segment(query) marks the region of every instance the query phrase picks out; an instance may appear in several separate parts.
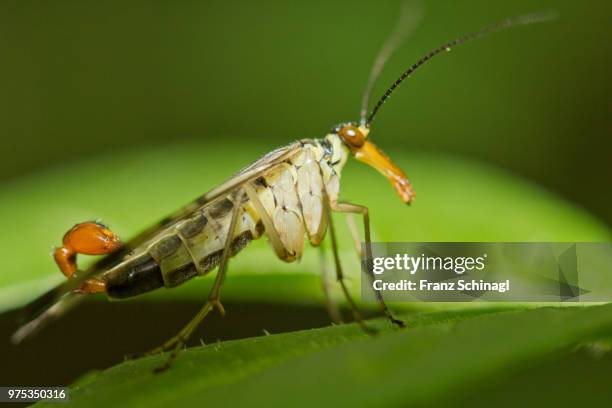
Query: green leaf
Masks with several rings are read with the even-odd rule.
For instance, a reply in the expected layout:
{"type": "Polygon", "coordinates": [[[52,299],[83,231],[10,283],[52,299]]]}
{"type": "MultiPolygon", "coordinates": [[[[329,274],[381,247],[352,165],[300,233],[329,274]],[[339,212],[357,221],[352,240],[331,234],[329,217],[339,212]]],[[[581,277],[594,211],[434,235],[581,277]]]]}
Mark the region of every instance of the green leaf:
{"type": "Polygon", "coordinates": [[[181,354],[175,365],[162,374],[152,374],[151,369],[164,361],[165,356],[158,355],[124,363],[99,373],[94,373],[71,387],[71,397],[74,403],[93,407],[219,406],[311,407],[316,406],[410,406],[437,402],[443,396],[452,404],[454,394],[476,389],[493,377],[499,381],[519,369],[531,366],[553,354],[566,351],[575,344],[601,336],[612,328],[612,305],[575,308],[547,308],[489,313],[481,312],[462,312],[432,313],[406,317],[409,326],[406,330],[391,329],[386,321],[376,325],[383,330],[379,336],[367,337],[354,324],[232,341],[192,348],[181,354]]]}
{"type": "MultiPolygon", "coordinates": [[[[218,184],[265,152],[265,147],[241,142],[239,150],[229,144],[195,143],[120,153],[69,165],[19,179],[0,187],[0,222],[5,231],[15,231],[17,235],[5,233],[1,239],[3,270],[0,276],[0,311],[16,308],[63,279],[50,257],[51,246],[59,244],[65,231],[76,222],[100,218],[125,239],[218,184]]],[[[359,163],[349,163],[343,173],[342,198],[370,207],[374,239],[382,241],[604,241],[610,239],[610,230],[583,210],[536,186],[485,164],[433,154],[389,151],[390,156],[410,175],[417,192],[417,199],[411,207],[403,205],[387,181],[371,169],[359,163]]],[[[316,248],[308,248],[300,263],[286,264],[276,259],[267,242],[259,239],[230,262],[229,274],[224,293],[225,300],[313,303],[320,303],[322,299],[318,277],[320,267],[316,248]]],[[[211,281],[209,277],[195,280],[176,289],[157,291],[140,299],[200,299],[211,281]]],[[[340,232],[342,256],[353,289],[359,286],[359,270],[351,239],[342,216],[335,216],[340,232]]],[[[78,261],[84,265],[93,260],[82,256],[78,261]]]]}

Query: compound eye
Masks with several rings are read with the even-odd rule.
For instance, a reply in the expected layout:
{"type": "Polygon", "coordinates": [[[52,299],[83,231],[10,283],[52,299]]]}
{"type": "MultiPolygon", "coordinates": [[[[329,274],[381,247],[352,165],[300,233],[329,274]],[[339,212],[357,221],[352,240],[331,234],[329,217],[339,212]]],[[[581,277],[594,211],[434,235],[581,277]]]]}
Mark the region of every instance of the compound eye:
{"type": "Polygon", "coordinates": [[[358,127],[351,125],[346,125],[341,127],[338,133],[347,144],[352,147],[358,148],[362,146],[365,142],[365,138],[363,134],[358,127]]]}

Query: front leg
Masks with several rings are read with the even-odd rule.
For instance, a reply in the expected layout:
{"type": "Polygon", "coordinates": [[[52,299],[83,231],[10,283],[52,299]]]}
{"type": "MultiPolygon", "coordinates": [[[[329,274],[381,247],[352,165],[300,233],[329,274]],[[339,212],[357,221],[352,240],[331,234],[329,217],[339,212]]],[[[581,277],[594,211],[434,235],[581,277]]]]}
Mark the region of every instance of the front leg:
{"type": "MultiPolygon", "coordinates": [[[[366,271],[372,283],[374,279],[374,277],[371,266],[372,258],[371,238],[370,231],[369,211],[367,207],[359,205],[343,202],[331,202],[330,204],[333,211],[347,213],[358,214],[362,215],[364,224],[365,244],[365,251],[366,271]]],[[[403,321],[395,318],[386,304],[379,290],[374,289],[378,302],[382,308],[383,312],[392,323],[400,327],[406,327],[403,321]]]]}
{"type": "Polygon", "coordinates": [[[341,264],[339,254],[336,234],[332,217],[331,216],[331,204],[326,201],[325,210],[327,212],[329,222],[328,227],[331,242],[332,252],[333,253],[337,280],[339,283],[348,304],[352,311],[355,322],[361,327],[363,331],[369,334],[375,334],[376,331],[365,324],[364,320],[346,285],[344,275],[341,264]]]}

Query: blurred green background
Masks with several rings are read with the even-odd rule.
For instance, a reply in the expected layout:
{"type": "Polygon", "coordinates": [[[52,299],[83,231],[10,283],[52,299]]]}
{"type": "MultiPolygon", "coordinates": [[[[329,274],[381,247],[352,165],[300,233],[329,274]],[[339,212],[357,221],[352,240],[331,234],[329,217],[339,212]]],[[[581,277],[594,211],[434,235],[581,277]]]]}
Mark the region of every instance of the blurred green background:
{"type": "MultiPolygon", "coordinates": [[[[4,1],[0,3],[0,89],[1,179],[10,179],[47,167],[118,150],[170,144],[183,139],[211,140],[256,141],[266,150],[298,138],[322,136],[335,123],[357,119],[362,89],[374,56],[395,22],[399,2],[335,1],[286,2],[160,1],[4,1]]],[[[523,175],[583,206],[608,222],[612,222],[610,178],[612,174],[610,100],[610,2],[601,1],[514,1],[494,4],[482,0],[426,2],[426,15],[417,31],[389,62],[373,94],[377,97],[398,74],[424,53],[451,38],[508,16],[546,9],[558,10],[560,18],[555,22],[508,30],[459,48],[427,65],[405,84],[380,113],[371,137],[382,147],[396,146],[412,151],[432,150],[479,158],[523,175]]]]}
{"type": "MultiPolygon", "coordinates": [[[[0,224],[7,230],[1,241],[0,310],[9,310],[62,279],[47,252],[71,223],[100,216],[126,238],[193,197],[207,190],[259,155],[298,138],[323,136],[336,123],[357,119],[361,95],[372,61],[396,20],[400,2],[314,1],[4,1],[0,3],[0,224]]],[[[609,1],[515,1],[495,4],[481,0],[425,2],[425,18],[407,43],[391,58],[373,93],[376,98],[400,72],[438,44],[506,17],[551,8],[561,17],[554,22],[508,30],[456,49],[421,68],[379,113],[371,137],[412,176],[418,193],[416,205],[406,210],[383,179],[370,169],[351,163],[343,176],[343,197],[372,206],[373,231],[381,240],[609,240],[612,225],[609,1]]],[[[174,332],[196,310],[211,279],[200,279],[173,291],[158,291],[143,302],[88,302],[19,349],[3,343],[8,369],[0,376],[0,384],[67,384],[90,368],[106,368],[120,362],[123,355],[149,348],[174,332]],[[75,358],[56,352],[68,344],[75,358]]],[[[229,313],[225,319],[214,315],[196,335],[208,343],[244,337],[257,342],[262,328],[277,333],[328,325],[330,322],[321,304],[317,252],[307,249],[303,262],[290,265],[277,261],[264,240],[253,244],[234,260],[224,291],[229,313]]],[[[464,403],[486,405],[508,390],[537,383],[539,400],[548,401],[550,393],[563,389],[572,394],[578,380],[584,396],[597,380],[612,372],[612,358],[591,359],[589,350],[542,360],[513,357],[492,371],[500,385],[466,396],[464,403]]],[[[452,322],[444,312],[429,318],[432,304],[394,305],[419,325],[419,319],[434,322],[452,322]]],[[[342,239],[342,257],[349,272],[359,270],[348,239],[342,239]]],[[[546,332],[529,333],[547,338],[546,350],[584,340],[583,337],[569,337],[564,343],[546,332]]],[[[14,311],[0,318],[0,333],[5,340],[15,328],[14,311]]],[[[512,327],[521,327],[521,320],[498,337],[511,343],[529,337],[512,327]]],[[[496,342],[481,343],[478,334],[464,343],[480,351],[496,342]]],[[[417,372],[436,385],[437,373],[417,372]]],[[[328,328],[324,337],[353,327],[328,328]]],[[[545,321],[565,328],[565,319],[545,321]]],[[[272,335],[281,349],[294,351],[272,335]]],[[[597,382],[598,390],[608,390],[605,381],[597,382]]],[[[436,344],[425,338],[435,356],[436,344]]]]}

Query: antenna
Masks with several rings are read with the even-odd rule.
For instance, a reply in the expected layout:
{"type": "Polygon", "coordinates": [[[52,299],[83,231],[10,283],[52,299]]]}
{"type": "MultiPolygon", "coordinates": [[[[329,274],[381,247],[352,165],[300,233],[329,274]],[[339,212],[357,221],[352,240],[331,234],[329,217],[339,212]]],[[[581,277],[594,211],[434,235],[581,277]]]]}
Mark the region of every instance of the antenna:
{"type": "Polygon", "coordinates": [[[423,14],[423,6],[421,2],[412,2],[406,1],[402,3],[399,17],[394,28],[377,55],[371,68],[367,83],[362,96],[360,115],[360,122],[362,126],[366,124],[366,117],[373,87],[376,80],[379,76],[387,61],[397,49],[412,33],[421,21],[423,14]]]}
{"type": "Polygon", "coordinates": [[[517,26],[543,22],[551,20],[557,17],[557,13],[549,11],[537,13],[528,14],[506,19],[488,26],[478,31],[470,33],[455,39],[435,49],[424,56],[405,71],[401,75],[385,92],[375,105],[367,119],[365,125],[369,127],[378,111],[400,84],[421,66],[434,57],[444,51],[450,51],[452,48],[470,41],[507,28],[517,26]]]}

